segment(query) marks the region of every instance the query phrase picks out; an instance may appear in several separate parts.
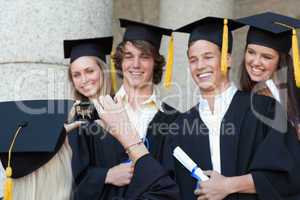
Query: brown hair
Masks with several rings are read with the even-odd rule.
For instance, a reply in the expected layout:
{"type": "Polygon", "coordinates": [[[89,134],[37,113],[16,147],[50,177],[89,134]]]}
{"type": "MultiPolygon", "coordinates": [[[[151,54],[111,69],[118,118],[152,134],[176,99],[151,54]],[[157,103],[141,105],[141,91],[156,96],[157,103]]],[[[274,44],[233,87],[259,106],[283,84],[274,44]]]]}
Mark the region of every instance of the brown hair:
{"type": "MultiPolygon", "coordinates": [[[[294,76],[293,64],[291,56],[288,54],[279,52],[279,57],[278,66],[275,73],[278,73],[277,76],[279,79],[280,83],[284,83],[286,85],[284,85],[287,89],[287,96],[286,98],[282,97],[281,93],[279,98],[284,100],[287,106],[287,108],[286,106],[288,116],[291,121],[295,123],[295,122],[299,121],[300,116],[299,99],[295,99],[297,98],[295,81],[294,76]],[[287,72],[287,76],[285,77],[284,78],[285,74],[279,74],[280,70],[286,68],[285,72],[287,72]]],[[[240,66],[241,67],[240,86],[241,90],[246,91],[251,91],[257,83],[257,82],[251,80],[251,79],[246,69],[245,64],[245,58],[244,58],[240,66]]]]}
{"type": "Polygon", "coordinates": [[[124,41],[119,44],[116,49],[116,51],[113,57],[113,60],[115,64],[118,75],[122,78],[123,78],[122,69],[122,63],[125,51],[125,46],[127,42],[129,42],[133,44],[133,45],[144,53],[148,55],[151,55],[154,59],[154,60],[153,83],[156,84],[160,83],[162,78],[163,68],[165,64],[165,60],[163,56],[159,54],[159,51],[150,43],[146,41],[142,40],[134,40],[130,41],[124,41]]]}

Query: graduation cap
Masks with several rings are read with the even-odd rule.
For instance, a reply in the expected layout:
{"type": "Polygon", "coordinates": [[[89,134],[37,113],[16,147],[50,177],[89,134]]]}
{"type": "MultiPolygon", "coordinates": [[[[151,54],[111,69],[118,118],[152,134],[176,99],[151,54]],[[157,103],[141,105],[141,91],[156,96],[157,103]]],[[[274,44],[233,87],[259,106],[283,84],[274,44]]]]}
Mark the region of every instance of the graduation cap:
{"type": "Polygon", "coordinates": [[[113,39],[113,37],[104,37],[100,38],[92,38],[86,39],[68,40],[64,40],[64,58],[68,58],[72,59],[70,61],[71,63],[78,58],[84,56],[95,56],[106,62],[106,55],[110,54],[112,49],[113,39]]]}
{"type": "Polygon", "coordinates": [[[162,36],[164,35],[171,36],[169,44],[168,51],[166,69],[166,74],[164,83],[165,87],[169,87],[172,77],[173,58],[174,56],[174,42],[172,34],[173,30],[144,23],[120,18],[120,26],[126,29],[123,37],[123,41],[141,40],[146,41],[150,43],[159,51],[161,43],[162,36]]]}
{"type": "Polygon", "coordinates": [[[233,37],[231,31],[232,31],[243,26],[243,25],[233,20],[224,18],[214,17],[206,17],[174,30],[178,32],[190,33],[189,43],[199,40],[204,40],[209,41],[215,44],[221,48],[222,57],[221,62],[221,70],[224,75],[227,74],[227,52],[231,53],[232,49],[233,37]]]}
{"type": "Polygon", "coordinates": [[[296,82],[297,87],[300,87],[300,71],[299,58],[298,41],[297,37],[296,28],[300,28],[300,20],[290,17],[271,12],[263,13],[247,17],[237,19],[236,21],[250,26],[247,36],[247,44],[256,44],[268,47],[276,50],[280,52],[288,54],[292,46],[293,58],[294,70],[296,82]]]}
{"type": "Polygon", "coordinates": [[[2,113],[0,120],[0,156],[3,167],[6,168],[6,177],[4,195],[8,200],[12,195],[12,178],[19,178],[28,175],[44,165],[59,151],[65,140],[66,134],[64,127],[64,123],[67,118],[69,110],[73,104],[73,101],[65,100],[35,100],[33,101],[13,101],[0,103],[0,109],[2,113]]]}
{"type": "MultiPolygon", "coordinates": [[[[78,58],[82,56],[95,56],[106,62],[106,55],[112,54],[113,37],[109,36],[110,37],[94,38],[83,39],[71,40],[64,40],[64,57],[66,58],[70,58],[71,63],[78,58]]],[[[117,82],[115,74],[116,72],[114,64],[112,59],[110,59],[111,69],[111,71],[112,87],[115,92],[117,87],[117,82]]]]}

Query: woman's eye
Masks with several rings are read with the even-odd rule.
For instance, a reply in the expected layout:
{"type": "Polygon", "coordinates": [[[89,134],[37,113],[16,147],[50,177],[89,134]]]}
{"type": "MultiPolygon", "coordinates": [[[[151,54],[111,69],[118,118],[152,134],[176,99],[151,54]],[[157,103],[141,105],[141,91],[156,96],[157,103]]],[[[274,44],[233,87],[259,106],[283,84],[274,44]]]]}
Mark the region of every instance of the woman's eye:
{"type": "Polygon", "coordinates": [[[191,64],[196,63],[197,60],[195,59],[190,59],[189,61],[191,64]]]}
{"type": "Polygon", "coordinates": [[[251,55],[255,53],[254,52],[250,50],[247,51],[249,55],[250,53],[251,55]]]}
{"type": "Polygon", "coordinates": [[[95,71],[91,69],[89,69],[88,68],[87,73],[93,73],[95,71]]]}
{"type": "Polygon", "coordinates": [[[263,58],[265,58],[267,60],[271,60],[273,58],[269,56],[263,56],[263,58]]]}
{"type": "Polygon", "coordinates": [[[72,75],[74,79],[75,78],[79,77],[79,74],[74,74],[72,75]]]}

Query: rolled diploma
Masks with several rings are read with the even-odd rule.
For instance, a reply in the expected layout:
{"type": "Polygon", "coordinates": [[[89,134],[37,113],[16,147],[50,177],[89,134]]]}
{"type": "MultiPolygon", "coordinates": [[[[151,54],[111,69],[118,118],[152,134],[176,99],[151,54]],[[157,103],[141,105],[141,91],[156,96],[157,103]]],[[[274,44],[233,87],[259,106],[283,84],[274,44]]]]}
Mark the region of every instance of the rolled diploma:
{"type": "Polygon", "coordinates": [[[196,175],[197,176],[192,176],[199,180],[204,181],[209,180],[209,179],[197,165],[182,149],[178,146],[174,149],[173,154],[173,156],[187,169],[191,172],[192,175],[196,175]]]}

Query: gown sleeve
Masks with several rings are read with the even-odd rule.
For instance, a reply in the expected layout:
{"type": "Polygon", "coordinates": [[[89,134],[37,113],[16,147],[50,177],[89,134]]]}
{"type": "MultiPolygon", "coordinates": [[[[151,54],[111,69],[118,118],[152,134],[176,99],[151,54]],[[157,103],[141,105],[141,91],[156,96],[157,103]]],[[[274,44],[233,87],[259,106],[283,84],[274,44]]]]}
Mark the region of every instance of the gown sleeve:
{"type": "Polygon", "coordinates": [[[74,183],[73,196],[72,194],[74,200],[89,199],[100,199],[103,189],[104,191],[106,175],[109,169],[101,167],[95,165],[95,161],[94,155],[92,150],[94,137],[83,131],[78,128],[75,133],[69,133],[69,142],[73,152],[72,159],[72,168],[74,180],[75,184],[74,183]]]}
{"type": "Polygon", "coordinates": [[[282,111],[277,105],[274,110],[275,103],[271,103],[269,107],[269,115],[275,120],[272,120],[271,124],[263,126],[263,130],[259,130],[265,133],[265,136],[263,140],[257,148],[250,166],[250,172],[253,178],[258,196],[261,199],[271,199],[275,200],[284,199],[298,199],[300,196],[300,155],[300,144],[298,140],[294,129],[283,116],[282,111]],[[284,127],[284,124],[282,126],[278,126],[278,122],[288,124],[282,132],[272,127],[284,127]],[[275,119],[279,116],[278,120],[275,119]]]}
{"type": "Polygon", "coordinates": [[[179,190],[176,184],[169,175],[167,171],[149,154],[147,154],[138,160],[135,166],[134,175],[127,192],[125,198],[127,200],[168,200],[170,199],[175,200],[179,200],[179,190]]]}

